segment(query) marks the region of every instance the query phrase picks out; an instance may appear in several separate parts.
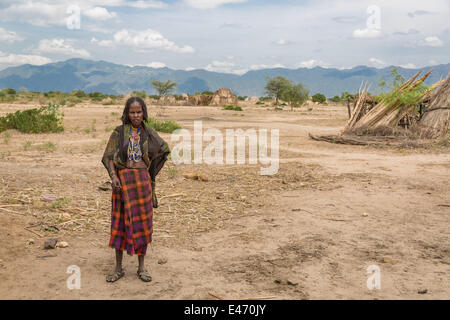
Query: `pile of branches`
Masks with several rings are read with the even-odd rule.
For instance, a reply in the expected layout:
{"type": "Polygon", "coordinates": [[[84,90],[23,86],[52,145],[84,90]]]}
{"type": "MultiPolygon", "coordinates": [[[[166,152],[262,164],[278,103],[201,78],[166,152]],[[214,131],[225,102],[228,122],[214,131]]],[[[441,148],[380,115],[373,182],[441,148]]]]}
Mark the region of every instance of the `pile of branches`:
{"type": "Polygon", "coordinates": [[[421,126],[420,121],[423,115],[426,114],[430,101],[434,101],[437,96],[447,96],[448,92],[442,93],[443,88],[450,85],[450,75],[446,81],[442,80],[435,83],[428,87],[422,84],[432,72],[431,70],[419,78],[420,71],[407,81],[402,84],[389,93],[382,96],[382,98],[374,107],[372,103],[373,99],[368,95],[368,84],[366,83],[363,89],[360,88],[355,100],[354,107],[348,122],[339,135],[321,136],[315,136],[310,134],[310,137],[315,140],[346,144],[362,145],[375,144],[382,144],[387,141],[391,141],[397,136],[412,137],[414,132],[402,129],[413,129],[417,131],[421,126]],[[442,86],[438,92],[435,92],[435,88],[442,86]]]}

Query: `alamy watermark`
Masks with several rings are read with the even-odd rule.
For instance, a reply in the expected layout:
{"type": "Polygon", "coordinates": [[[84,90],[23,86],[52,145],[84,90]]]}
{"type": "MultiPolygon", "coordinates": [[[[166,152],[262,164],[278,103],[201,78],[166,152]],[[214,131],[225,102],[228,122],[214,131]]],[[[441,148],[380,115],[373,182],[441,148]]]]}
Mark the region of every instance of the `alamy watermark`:
{"type": "Polygon", "coordinates": [[[255,164],[259,163],[267,167],[261,167],[260,172],[261,175],[273,175],[277,173],[279,169],[279,129],[270,129],[270,155],[268,155],[268,129],[249,129],[245,130],[239,129],[225,129],[225,162],[223,153],[224,141],[224,134],[219,130],[215,128],[211,128],[203,132],[203,125],[202,121],[194,121],[194,140],[192,144],[192,136],[188,129],[178,129],[173,132],[171,136],[171,142],[178,142],[172,150],[171,154],[172,160],[176,165],[181,164],[192,164],[192,150],[193,152],[193,163],[198,164],[202,163],[223,165],[224,164],[246,164],[246,142],[248,139],[248,164],[255,164]],[[203,151],[203,142],[209,143],[203,151]],[[236,160],[235,157],[235,148],[236,150],[236,160]]]}
{"type": "Polygon", "coordinates": [[[78,291],[81,287],[81,271],[79,267],[75,265],[71,265],[67,267],[66,273],[71,274],[67,279],[66,282],[67,288],[70,290],[77,289],[78,291]]]}
{"type": "Polygon", "coordinates": [[[371,265],[367,267],[367,274],[369,275],[366,282],[367,288],[370,290],[380,290],[381,288],[381,274],[380,267],[376,265],[371,265]]]}
{"type": "Polygon", "coordinates": [[[73,30],[75,29],[79,30],[81,27],[81,10],[79,6],[77,5],[71,5],[67,7],[66,13],[70,15],[66,18],[66,25],[69,30],[73,30]]]}

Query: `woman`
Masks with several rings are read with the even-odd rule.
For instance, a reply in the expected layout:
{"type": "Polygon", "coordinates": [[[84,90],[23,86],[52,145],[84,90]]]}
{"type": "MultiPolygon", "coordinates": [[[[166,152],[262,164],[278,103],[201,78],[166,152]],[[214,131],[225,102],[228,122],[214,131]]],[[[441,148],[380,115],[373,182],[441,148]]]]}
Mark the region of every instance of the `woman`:
{"type": "Polygon", "coordinates": [[[155,192],[155,177],[163,166],[170,151],[167,143],[158,136],[156,132],[146,126],[144,122],[148,119],[147,108],[144,101],[138,97],[131,97],[126,102],[122,117],[122,125],[117,127],[111,135],[103,156],[102,161],[110,176],[112,183],[111,236],[109,246],[115,249],[116,257],[116,266],[114,271],[106,277],[108,282],[115,282],[125,275],[122,267],[123,249],[130,255],[137,254],[139,264],[137,274],[142,281],[147,282],[153,280],[145,267],[144,262],[147,246],[152,240],[153,227],[152,222],[153,207],[157,207],[155,192]]]}

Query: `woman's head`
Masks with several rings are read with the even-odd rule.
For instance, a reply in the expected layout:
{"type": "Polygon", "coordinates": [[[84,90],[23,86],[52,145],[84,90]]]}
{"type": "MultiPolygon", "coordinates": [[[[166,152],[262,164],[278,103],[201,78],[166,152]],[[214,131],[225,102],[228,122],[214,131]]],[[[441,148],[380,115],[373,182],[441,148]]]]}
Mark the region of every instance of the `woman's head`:
{"type": "Polygon", "coordinates": [[[148,120],[147,108],[145,102],[141,98],[137,97],[132,97],[127,100],[123,111],[122,120],[122,124],[131,124],[135,127],[140,126],[142,122],[148,120]]]}

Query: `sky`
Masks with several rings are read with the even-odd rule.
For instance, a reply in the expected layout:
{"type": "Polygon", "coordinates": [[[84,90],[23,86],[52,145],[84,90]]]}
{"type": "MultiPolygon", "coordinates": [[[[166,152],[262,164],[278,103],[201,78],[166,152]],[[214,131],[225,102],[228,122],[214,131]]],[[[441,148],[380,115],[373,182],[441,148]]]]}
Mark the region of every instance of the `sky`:
{"type": "Polygon", "coordinates": [[[143,65],[157,68],[166,67],[183,70],[203,69],[212,71],[242,74],[250,70],[279,67],[294,69],[302,67],[311,68],[316,66],[344,69],[360,65],[382,68],[393,65],[411,68],[450,63],[450,0],[389,0],[279,0],[71,0],[67,1],[45,0],[0,0],[0,69],[27,63],[37,65],[77,58],[106,61],[130,66],[143,65]]]}

